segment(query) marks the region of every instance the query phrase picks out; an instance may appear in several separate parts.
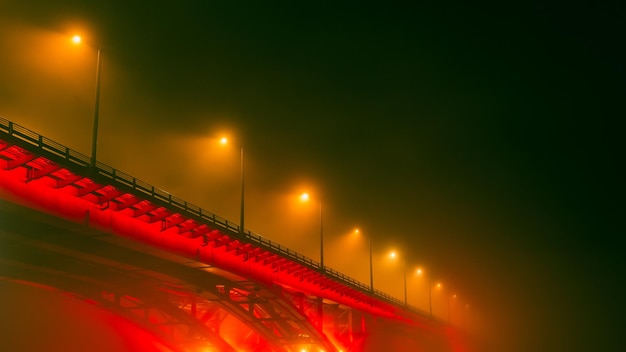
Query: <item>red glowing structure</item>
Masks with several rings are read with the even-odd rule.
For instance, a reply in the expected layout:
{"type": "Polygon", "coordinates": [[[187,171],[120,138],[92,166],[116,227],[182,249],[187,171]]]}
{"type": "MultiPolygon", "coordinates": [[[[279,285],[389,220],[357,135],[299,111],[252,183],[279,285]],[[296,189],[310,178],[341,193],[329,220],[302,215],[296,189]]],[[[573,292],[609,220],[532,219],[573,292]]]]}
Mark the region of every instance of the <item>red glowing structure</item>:
{"type": "Polygon", "coordinates": [[[388,350],[395,350],[393,346],[410,350],[463,351],[457,336],[442,324],[410,310],[398,300],[331,269],[321,270],[319,263],[255,234],[153,186],[99,162],[94,163],[87,157],[16,124],[0,118],[0,188],[7,198],[48,214],[30,213],[27,217],[22,207],[4,202],[2,212],[11,215],[0,231],[10,233],[8,244],[16,247],[15,258],[3,259],[13,265],[4,265],[2,276],[40,283],[74,293],[140,325],[162,340],[169,350],[194,351],[353,351],[376,350],[377,341],[385,341],[388,350]],[[30,258],[43,258],[34,265],[30,258]],[[30,239],[24,243],[12,237],[30,239]]]}

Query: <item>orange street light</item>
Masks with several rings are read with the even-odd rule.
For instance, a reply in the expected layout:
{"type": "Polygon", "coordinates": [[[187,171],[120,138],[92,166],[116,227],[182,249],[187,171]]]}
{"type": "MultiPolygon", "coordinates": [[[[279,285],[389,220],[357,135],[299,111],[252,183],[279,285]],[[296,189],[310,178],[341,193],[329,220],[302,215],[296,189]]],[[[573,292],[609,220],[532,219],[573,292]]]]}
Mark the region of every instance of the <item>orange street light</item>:
{"type": "MultiPolygon", "coordinates": [[[[407,279],[406,264],[406,260],[402,260],[403,271],[404,295],[404,300],[405,306],[408,306],[407,287],[407,279]]],[[[391,259],[395,259],[399,256],[398,255],[396,251],[391,251],[389,255],[391,259]]]]}
{"type": "MultiPolygon", "coordinates": [[[[95,169],[96,166],[96,159],[98,130],[99,120],[99,112],[100,92],[101,70],[101,51],[100,47],[97,47],[97,54],[96,77],[95,107],[93,129],[92,141],[91,156],[91,161],[90,166],[95,169]]],[[[82,43],[82,38],[78,35],[74,35],[71,40],[77,45],[82,43]]]]}
{"type": "MultiPolygon", "coordinates": [[[[243,236],[244,234],[244,149],[245,148],[241,147],[240,160],[241,181],[240,194],[241,192],[240,207],[240,217],[239,234],[243,236]]],[[[220,144],[227,145],[229,141],[227,137],[222,137],[220,140],[220,144]]]]}
{"type": "MultiPolygon", "coordinates": [[[[428,281],[429,304],[429,314],[432,318],[432,295],[433,285],[432,285],[430,276],[429,275],[427,279],[428,281]]],[[[416,273],[419,277],[420,276],[424,275],[424,271],[422,268],[418,268],[417,270],[416,268],[416,273]]],[[[441,283],[437,283],[435,286],[438,288],[441,288],[441,283]]]]}
{"type": "Polygon", "coordinates": [[[372,246],[372,239],[373,235],[371,232],[368,237],[369,256],[370,276],[370,288],[371,292],[374,292],[374,288],[373,271],[373,265],[372,246]]]}
{"type": "MultiPolygon", "coordinates": [[[[370,233],[368,237],[369,257],[370,280],[370,291],[372,292],[374,291],[373,274],[373,265],[372,244],[372,239],[373,235],[370,233]]],[[[354,231],[355,234],[360,234],[360,231],[357,227],[354,231]]]]}
{"type": "MultiPolygon", "coordinates": [[[[319,204],[319,208],[320,228],[320,269],[322,273],[325,271],[324,260],[324,248],[323,225],[323,220],[322,203],[320,200],[319,204]]],[[[300,200],[303,202],[307,202],[311,199],[308,193],[305,192],[300,195],[300,200]]]]}
{"type": "MultiPolygon", "coordinates": [[[[429,305],[430,315],[432,318],[432,293],[433,287],[430,282],[430,277],[429,279],[429,305]]],[[[441,289],[442,285],[442,284],[438,282],[434,287],[438,288],[436,289],[441,289]]]]}

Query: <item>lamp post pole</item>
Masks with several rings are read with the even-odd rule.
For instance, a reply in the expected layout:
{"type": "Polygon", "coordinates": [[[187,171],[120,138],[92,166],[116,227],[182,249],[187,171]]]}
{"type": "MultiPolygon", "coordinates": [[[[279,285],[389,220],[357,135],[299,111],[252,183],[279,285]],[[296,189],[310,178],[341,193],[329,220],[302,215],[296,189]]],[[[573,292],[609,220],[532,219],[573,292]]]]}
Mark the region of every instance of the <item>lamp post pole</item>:
{"type": "MultiPolygon", "coordinates": [[[[323,212],[322,203],[323,202],[319,201],[319,211],[320,239],[320,270],[322,273],[325,271],[324,260],[324,248],[323,225],[323,212]]],[[[305,192],[300,195],[300,200],[304,202],[308,202],[309,200],[309,194],[305,192]]]]}
{"type": "Polygon", "coordinates": [[[369,236],[369,252],[370,280],[370,286],[371,292],[374,292],[373,271],[372,254],[372,239],[373,235],[371,233],[369,236]]]}
{"type": "MultiPolygon", "coordinates": [[[[434,287],[431,285],[430,276],[429,279],[429,297],[430,313],[431,319],[432,317],[432,291],[434,287]]],[[[439,281],[436,285],[436,289],[440,289],[442,285],[441,284],[439,281]]]]}
{"type": "Polygon", "coordinates": [[[241,147],[241,162],[240,166],[241,174],[241,189],[240,210],[240,227],[239,227],[241,236],[242,235],[244,235],[244,149],[245,148],[241,147]]]}
{"type": "Polygon", "coordinates": [[[429,276],[428,280],[429,294],[429,314],[432,319],[432,286],[431,281],[429,276]]]}
{"type": "Polygon", "coordinates": [[[99,119],[99,114],[100,92],[101,70],[101,49],[98,47],[97,52],[96,82],[95,103],[95,110],[93,124],[92,146],[91,151],[91,167],[96,168],[97,146],[98,131],[99,119]]]}
{"type": "Polygon", "coordinates": [[[325,271],[324,262],[324,248],[323,227],[323,216],[322,207],[322,203],[321,200],[319,204],[320,222],[320,268],[323,273],[325,271]]]}
{"type": "Polygon", "coordinates": [[[404,301],[406,307],[408,305],[407,292],[407,281],[406,264],[406,260],[403,260],[403,268],[404,286],[404,301]]]}

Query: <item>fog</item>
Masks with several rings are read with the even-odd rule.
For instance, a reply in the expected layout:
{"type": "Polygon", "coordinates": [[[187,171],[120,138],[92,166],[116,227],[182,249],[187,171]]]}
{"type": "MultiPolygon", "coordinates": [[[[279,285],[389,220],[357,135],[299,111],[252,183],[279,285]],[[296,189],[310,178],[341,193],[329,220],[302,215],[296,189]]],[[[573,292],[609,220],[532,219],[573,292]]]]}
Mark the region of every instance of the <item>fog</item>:
{"type": "Polygon", "coordinates": [[[320,232],[324,235],[324,264],[369,285],[369,240],[371,235],[374,287],[403,301],[405,266],[408,304],[435,316],[474,333],[481,345],[476,351],[619,351],[621,345],[615,340],[624,321],[621,254],[625,248],[620,223],[617,168],[620,158],[615,112],[611,103],[620,99],[623,75],[616,51],[617,13],[609,6],[470,6],[421,7],[315,6],[294,5],[278,8],[252,2],[244,5],[188,1],[169,6],[96,1],[79,5],[70,0],[44,4],[3,0],[0,11],[0,116],[85,154],[90,153],[94,108],[96,53],[101,48],[102,70],[98,160],[239,224],[241,180],[240,151],[244,148],[245,228],[318,261],[320,256],[320,232]],[[86,45],[75,46],[67,39],[77,31],[84,33],[86,45]],[[226,149],[215,142],[225,133],[233,140],[226,149]],[[310,203],[299,203],[298,194],[310,192],[310,203]],[[428,288],[424,281],[442,283],[442,289],[428,288]],[[391,249],[399,253],[396,261],[388,260],[391,249]],[[424,277],[413,275],[418,266],[424,268],[424,277]],[[353,229],[360,228],[361,237],[352,237],[353,229]]]}

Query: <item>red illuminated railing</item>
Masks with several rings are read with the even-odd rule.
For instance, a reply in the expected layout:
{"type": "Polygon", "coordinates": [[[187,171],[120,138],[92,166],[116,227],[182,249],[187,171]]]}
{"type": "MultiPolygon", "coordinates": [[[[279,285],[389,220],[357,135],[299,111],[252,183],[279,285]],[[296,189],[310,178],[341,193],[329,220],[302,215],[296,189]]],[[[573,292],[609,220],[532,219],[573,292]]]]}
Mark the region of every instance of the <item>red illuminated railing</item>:
{"type": "MultiPolygon", "coordinates": [[[[167,207],[174,208],[185,216],[210,223],[228,232],[229,236],[255,244],[261,248],[282,256],[311,269],[321,272],[320,263],[299,253],[289,249],[260,235],[244,229],[242,238],[239,229],[239,225],[214,214],[173,195],[162,189],[158,188],[107,165],[99,162],[95,162],[95,168],[90,167],[91,158],[34,132],[22,126],[0,117],[0,132],[6,134],[8,138],[19,142],[21,147],[30,151],[41,155],[64,166],[69,170],[88,175],[96,181],[107,181],[119,189],[147,199],[152,202],[167,207]]],[[[322,273],[347,286],[366,292],[379,299],[416,311],[414,307],[407,307],[402,301],[379,290],[372,290],[369,286],[326,266],[322,273]]]]}

